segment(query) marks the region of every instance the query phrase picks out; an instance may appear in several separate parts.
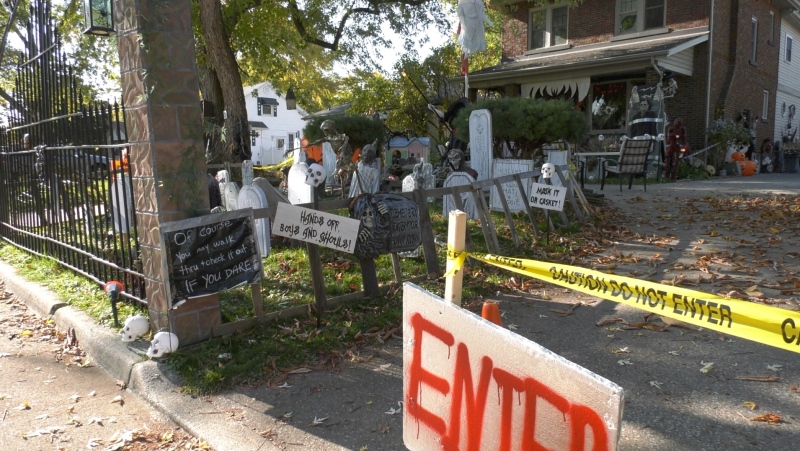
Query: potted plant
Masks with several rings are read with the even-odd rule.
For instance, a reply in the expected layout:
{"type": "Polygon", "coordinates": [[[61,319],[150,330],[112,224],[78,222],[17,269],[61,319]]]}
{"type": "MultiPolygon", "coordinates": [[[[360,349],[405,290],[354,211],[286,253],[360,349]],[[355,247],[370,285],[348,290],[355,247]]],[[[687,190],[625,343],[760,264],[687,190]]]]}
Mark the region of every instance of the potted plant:
{"type": "Polygon", "coordinates": [[[708,164],[713,166],[717,172],[725,168],[724,165],[727,154],[736,152],[740,146],[745,145],[753,138],[749,130],[741,124],[728,119],[718,119],[713,121],[707,130],[709,141],[718,145],[708,151],[708,164]]]}

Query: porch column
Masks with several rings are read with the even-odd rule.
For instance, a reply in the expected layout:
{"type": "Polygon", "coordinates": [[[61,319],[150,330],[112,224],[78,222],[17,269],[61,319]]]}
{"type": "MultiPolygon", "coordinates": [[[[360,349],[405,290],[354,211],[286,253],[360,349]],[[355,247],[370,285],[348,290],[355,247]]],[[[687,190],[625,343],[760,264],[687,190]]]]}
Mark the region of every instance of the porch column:
{"type": "Polygon", "coordinates": [[[158,227],[163,223],[198,216],[208,212],[209,205],[202,128],[202,114],[199,96],[199,81],[195,64],[195,48],[189,0],[154,1],[138,0],[115,0],[115,20],[119,45],[119,57],[133,187],[137,212],[137,220],[151,326],[153,331],[171,331],[178,336],[181,346],[205,340],[211,336],[211,328],[221,322],[218,295],[193,299],[177,309],[169,310],[161,255],[162,245],[158,227]]]}

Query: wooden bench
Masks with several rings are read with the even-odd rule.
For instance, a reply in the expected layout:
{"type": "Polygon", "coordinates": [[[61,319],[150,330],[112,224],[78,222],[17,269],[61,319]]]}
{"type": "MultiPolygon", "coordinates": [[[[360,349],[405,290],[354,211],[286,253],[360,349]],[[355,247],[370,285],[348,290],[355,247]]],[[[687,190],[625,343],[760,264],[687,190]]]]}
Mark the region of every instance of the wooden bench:
{"type": "Polygon", "coordinates": [[[634,176],[641,175],[644,180],[644,190],[646,191],[648,157],[652,150],[654,143],[654,139],[628,139],[623,142],[618,160],[615,162],[612,160],[605,160],[602,162],[601,175],[601,191],[604,187],[606,175],[609,173],[616,174],[619,179],[620,191],[622,190],[622,177],[626,173],[629,177],[629,189],[631,189],[634,176]],[[617,163],[613,165],[609,165],[609,163],[617,163]]]}

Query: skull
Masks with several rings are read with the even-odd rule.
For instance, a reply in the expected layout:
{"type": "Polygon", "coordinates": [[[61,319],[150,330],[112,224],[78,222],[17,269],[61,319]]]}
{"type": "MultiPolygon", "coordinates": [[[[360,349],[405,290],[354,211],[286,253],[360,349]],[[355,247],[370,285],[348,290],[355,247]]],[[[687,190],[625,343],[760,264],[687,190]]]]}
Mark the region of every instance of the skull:
{"type": "Polygon", "coordinates": [[[366,207],[362,213],[361,219],[365,227],[370,228],[370,229],[373,227],[374,223],[374,214],[372,208],[366,207]]]}
{"type": "Polygon", "coordinates": [[[308,166],[307,172],[307,176],[305,182],[308,185],[315,187],[319,186],[322,182],[326,179],[327,175],[325,168],[321,165],[317,163],[314,163],[308,166]]]}
{"type": "Polygon", "coordinates": [[[127,318],[124,324],[124,328],[122,332],[122,342],[132,342],[148,332],[149,330],[149,323],[148,319],[140,315],[136,315],[127,318]]]}
{"type": "Polygon", "coordinates": [[[542,177],[546,179],[548,179],[552,177],[552,176],[555,172],[555,166],[551,163],[544,163],[541,169],[542,177]]]}
{"type": "Polygon", "coordinates": [[[157,332],[155,335],[146,353],[147,356],[151,358],[159,358],[170,352],[177,350],[179,346],[179,339],[175,334],[168,332],[157,332]]]}

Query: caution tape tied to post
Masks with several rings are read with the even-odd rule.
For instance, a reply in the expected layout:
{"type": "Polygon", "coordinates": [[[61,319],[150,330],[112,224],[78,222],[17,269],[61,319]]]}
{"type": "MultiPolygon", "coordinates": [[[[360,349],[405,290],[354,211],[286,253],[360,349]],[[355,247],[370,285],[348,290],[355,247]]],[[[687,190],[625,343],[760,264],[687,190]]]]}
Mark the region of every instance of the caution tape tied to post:
{"type": "Polygon", "coordinates": [[[464,251],[460,252],[456,252],[452,247],[448,246],[447,253],[447,260],[450,267],[444,275],[444,277],[448,277],[453,275],[462,269],[464,265],[466,258],[468,254],[464,251]]]}
{"type": "MultiPolygon", "coordinates": [[[[462,252],[454,257],[458,269],[462,268],[465,255],[480,261],[521,274],[608,300],[622,303],[703,328],[795,352],[800,352],[800,312],[791,311],[701,292],[568,265],[493,255],[462,252]]],[[[450,251],[447,260],[451,260],[450,251]]]]}

